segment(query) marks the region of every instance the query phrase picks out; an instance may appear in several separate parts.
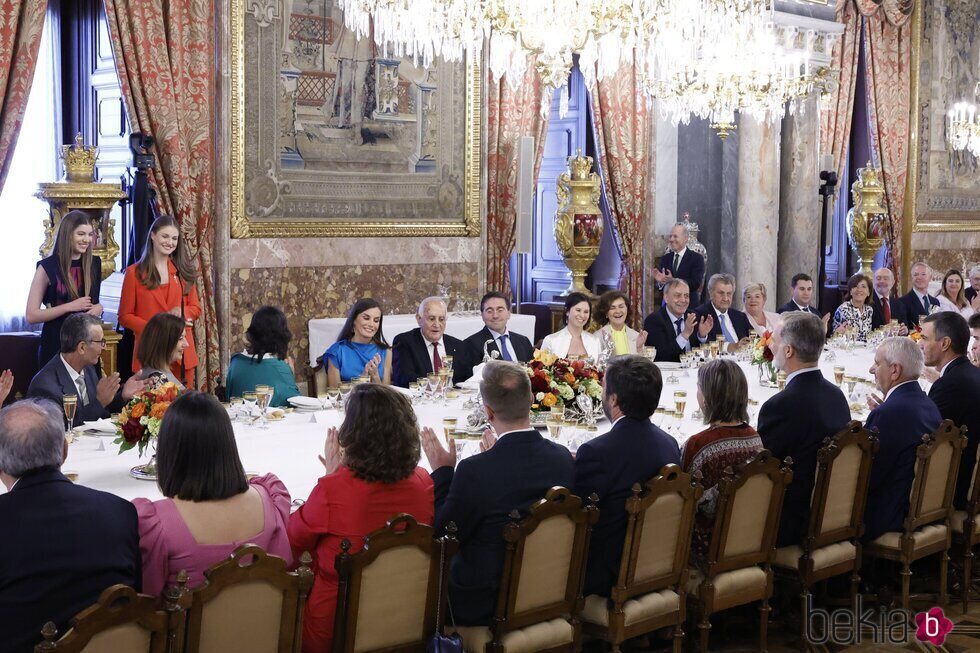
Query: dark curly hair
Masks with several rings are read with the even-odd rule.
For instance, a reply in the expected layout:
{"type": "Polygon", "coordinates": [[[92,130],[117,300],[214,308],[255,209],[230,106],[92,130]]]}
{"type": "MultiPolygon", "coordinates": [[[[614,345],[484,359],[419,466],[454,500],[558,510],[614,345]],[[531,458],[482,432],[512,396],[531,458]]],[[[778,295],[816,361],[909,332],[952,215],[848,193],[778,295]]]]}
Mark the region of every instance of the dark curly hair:
{"type": "Polygon", "coordinates": [[[422,452],[415,413],[408,398],[392,388],[380,384],[362,383],[355,386],[347,401],[345,418],[339,430],[339,444],[344,450],[343,463],[353,472],[354,476],[365,481],[389,484],[398,482],[410,476],[417,467],[422,452]]]}
{"type": "Polygon", "coordinates": [[[286,317],[280,309],[272,306],[263,306],[254,312],[250,325],[246,331],[247,344],[246,349],[248,353],[255,357],[255,362],[261,362],[262,358],[267,354],[283,361],[287,356],[287,348],[292,336],[287,323],[286,317]]]}
{"type": "Polygon", "coordinates": [[[617,299],[622,299],[626,305],[627,311],[625,320],[628,325],[632,317],[632,312],[627,294],[619,290],[612,289],[605,292],[600,296],[595,318],[596,322],[603,326],[609,323],[607,314],[611,308],[611,306],[617,299]]]}

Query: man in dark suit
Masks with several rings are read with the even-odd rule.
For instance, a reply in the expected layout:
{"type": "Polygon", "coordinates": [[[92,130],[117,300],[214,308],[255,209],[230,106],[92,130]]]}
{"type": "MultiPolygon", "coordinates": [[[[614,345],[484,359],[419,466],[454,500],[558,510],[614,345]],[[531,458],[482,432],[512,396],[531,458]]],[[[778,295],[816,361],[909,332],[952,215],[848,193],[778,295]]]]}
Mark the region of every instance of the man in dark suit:
{"type": "Polygon", "coordinates": [[[464,340],[469,350],[469,358],[474,366],[483,361],[485,351],[493,358],[509,361],[527,362],[533,358],[534,347],[526,337],[520,334],[508,331],[507,324],[511,315],[509,298],[499,292],[488,292],[481,300],[481,316],[485,325],[483,329],[464,340]]]}
{"type": "Polygon", "coordinates": [[[392,379],[393,384],[405,388],[411,383],[441,369],[445,356],[453,356],[453,383],[459,383],[472,377],[472,366],[468,348],[461,340],[445,334],[447,315],[446,303],[438,297],[428,297],[420,304],[417,315],[418,328],[398,335],[394,338],[392,345],[393,352],[392,379]]]}
{"type": "Polygon", "coordinates": [[[780,460],[791,457],[793,461],[793,479],[786,492],[779,528],[777,546],[800,545],[805,537],[809,523],[810,503],[816,473],[817,453],[825,439],[842,430],[850,420],[849,404],[840,389],[825,379],[819,368],[819,358],[825,342],[825,327],[821,319],[810,313],[794,311],[785,313],[773,333],[771,346],[775,367],[787,373],[786,387],[763,404],[759,412],[758,431],[764,447],[780,460]]]}
{"type": "Polygon", "coordinates": [[[914,329],[919,322],[921,317],[928,314],[939,307],[939,300],[928,293],[928,288],[930,280],[929,268],[923,262],[917,262],[911,267],[912,289],[907,294],[901,297],[907,313],[906,318],[906,326],[910,329],[914,329]]]}
{"type": "Polygon", "coordinates": [[[923,368],[923,354],[912,339],[904,337],[892,337],[884,340],[875,353],[874,362],[870,370],[882,395],[869,397],[868,403],[872,410],[865,423],[866,429],[877,429],[880,447],[872,466],[865,516],[865,541],[872,541],[887,532],[900,531],[909,508],[909,494],[913,483],[917,447],[922,443],[922,437],[935,431],[942,419],[938,408],[919,386],[918,380],[923,368]]]}
{"type": "Polygon", "coordinates": [[[488,418],[497,436],[485,432],[480,454],[462,460],[456,467],[455,443],[450,439],[448,452],[442,445],[439,437],[429,427],[422,430],[422,446],[432,470],[436,508],[435,529],[441,534],[449,522],[455,522],[460,547],[451,564],[449,579],[449,597],[456,625],[487,626],[491,621],[496,603],[504,557],[503,530],[513,510],[525,511],[553,486],[573,487],[574,473],[572,457],[564,446],[546,439],[530,426],[531,387],[526,372],[516,364],[492,360],[486,365],[480,387],[488,418]]]}
{"type": "Polygon", "coordinates": [[[708,283],[708,292],[709,300],[695,310],[699,318],[703,320],[710,316],[712,326],[706,337],[699,336],[699,341],[704,342],[714,340],[718,335],[723,335],[730,349],[735,345],[747,338],[752,327],[745,313],[732,308],[736,284],[733,276],[726,273],[719,273],[711,276],[708,283]]]}
{"type": "Polygon", "coordinates": [[[699,253],[687,248],[689,237],[688,226],[684,223],[677,223],[672,227],[668,238],[670,251],[661,256],[660,268],[653,271],[654,280],[662,287],[672,278],[679,278],[687,282],[691,295],[699,298],[705,272],[705,260],[699,253]]]}
{"type": "Polygon", "coordinates": [[[54,621],[60,634],[66,632],[70,618],[96,601],[103,590],[114,584],[126,584],[139,591],[141,584],[141,562],[137,513],[132,503],[113,495],[73,484],[59,470],[67,453],[60,407],[43,399],[25,399],[0,411],[0,479],[9,491],[0,496],[0,524],[4,525],[0,546],[0,649],[12,653],[29,653],[40,640],[40,631],[45,622],[54,621]]]}
{"type": "Polygon", "coordinates": [[[874,290],[871,297],[873,312],[872,327],[877,328],[886,325],[893,319],[898,321],[900,335],[908,335],[908,310],[905,303],[896,297],[893,292],[894,284],[894,276],[890,268],[884,267],[874,272],[873,282],[874,290]]]}
{"type": "Polygon", "coordinates": [[[969,270],[969,278],[970,286],[964,290],[966,300],[972,304],[973,300],[977,295],[980,288],[980,266],[975,266],[969,270]]]}
{"type": "Polygon", "coordinates": [[[798,273],[792,277],[792,299],[788,302],[777,309],[777,313],[783,313],[793,311],[802,311],[810,313],[819,317],[819,311],[811,306],[813,291],[813,282],[811,277],[804,273],[798,273]]]}
{"type": "Polygon", "coordinates": [[[52,359],[35,375],[29,386],[27,396],[48,399],[61,406],[65,395],[77,395],[77,405],[73,424],[77,426],[85,422],[109,417],[111,412],[116,412],[148,383],[132,377],[121,387],[118,372],[102,378],[99,360],[105,344],[101,319],[79,312],[68,317],[62,325],[60,333],[61,355],[52,359]]]}
{"type": "Polygon", "coordinates": [[[649,419],[659,404],[663,383],[659,367],[644,357],[633,355],[613,358],[606,369],[603,381],[603,410],[613,426],[609,432],[580,446],[576,453],[574,494],[581,497],[599,495],[599,520],[593,528],[589,549],[584,593],[608,596],[617,579],[626,532],[627,516],[625,505],[635,483],[644,484],[659,473],[666,464],[680,465],[680,452],[676,440],[651,423],[649,419]]]}
{"type": "Polygon", "coordinates": [[[669,279],[664,287],[664,304],[645,318],[643,328],[647,333],[646,345],[656,347],[656,360],[666,362],[679,362],[681,353],[691,350],[693,346],[697,346],[696,329],[701,336],[706,337],[711,328],[711,317],[700,320],[694,312],[689,310],[689,287],[683,279],[669,279]]]}
{"type": "Polygon", "coordinates": [[[958,312],[944,311],[924,317],[921,322],[922,330],[919,344],[924,356],[924,364],[940,370],[940,376],[932,385],[929,395],[939,409],[942,418],[952,420],[955,425],[967,427],[968,447],[963,451],[953,504],[958,508],[964,509],[968,500],[969,488],[974,475],[978,444],[980,440],[980,369],[971,364],[966,355],[970,339],[970,331],[966,321],[958,312]]]}

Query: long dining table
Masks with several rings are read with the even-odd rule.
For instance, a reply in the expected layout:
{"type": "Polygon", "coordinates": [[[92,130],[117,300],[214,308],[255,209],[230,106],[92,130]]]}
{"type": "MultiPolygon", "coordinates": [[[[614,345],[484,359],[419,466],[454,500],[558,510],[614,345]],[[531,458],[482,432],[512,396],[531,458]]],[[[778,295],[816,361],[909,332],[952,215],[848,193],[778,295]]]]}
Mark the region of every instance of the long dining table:
{"type": "MultiPolygon", "coordinates": [[[[322,453],[328,427],[341,425],[342,415],[336,408],[325,410],[288,412],[281,420],[270,422],[266,430],[250,419],[235,420],[234,429],[239,453],[246,471],[259,474],[274,473],[284,482],[294,499],[306,499],[324,470],[317,457],[322,453]]],[[[70,446],[63,470],[77,474],[77,483],[130,499],[142,497],[158,500],[162,496],[155,482],[132,478],[129,469],[146,461],[149,454],[140,459],[135,450],[119,453],[111,435],[79,436],[70,446]]],[[[671,434],[682,447],[686,439],[705,428],[699,417],[696,381],[697,369],[678,369],[667,365],[663,370],[664,386],[659,405],[673,410],[675,391],[685,391],[687,398],[683,418],[679,420],[659,412],[652,419],[671,434]]],[[[872,378],[869,372],[874,352],[862,346],[850,351],[836,351],[831,361],[825,356],[820,366],[824,375],[833,382],[835,365],[844,365],[846,375],[861,379],[849,400],[852,404],[852,418],[862,420],[867,416],[867,409],[857,410],[858,404],[863,404],[872,388],[872,378]]],[[[448,400],[414,402],[419,427],[428,426],[442,434],[444,417],[456,417],[459,425],[465,425],[469,410],[463,405],[474,396],[472,391],[448,400]]],[[[748,380],[750,402],[749,411],[750,421],[755,425],[761,405],[779,390],[760,385],[758,369],[746,362],[739,362],[748,380]]],[[[574,452],[581,443],[607,432],[611,425],[603,417],[590,432],[584,427],[564,426],[556,438],[574,452]]],[[[457,441],[457,455],[464,458],[479,452],[479,437],[475,435],[457,441]]],[[[419,464],[428,470],[428,462],[423,454],[419,464]]],[[[545,437],[552,437],[545,429],[545,437]]]]}

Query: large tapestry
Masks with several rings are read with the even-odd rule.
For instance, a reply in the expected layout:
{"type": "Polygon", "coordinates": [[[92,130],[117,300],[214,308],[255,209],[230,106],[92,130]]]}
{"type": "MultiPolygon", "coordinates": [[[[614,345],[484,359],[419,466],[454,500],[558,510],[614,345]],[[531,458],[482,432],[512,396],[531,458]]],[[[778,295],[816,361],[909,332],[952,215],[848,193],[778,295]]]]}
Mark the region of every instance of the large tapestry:
{"type": "Polygon", "coordinates": [[[336,0],[232,0],[232,151],[232,236],[479,235],[479,147],[479,71],[474,65],[435,63],[427,69],[409,59],[390,56],[368,38],[358,40],[344,25],[336,0]]]}
{"type": "Polygon", "coordinates": [[[978,81],[977,62],[980,58],[980,4],[975,0],[937,0],[925,5],[919,84],[919,138],[921,154],[917,173],[916,230],[947,230],[980,229],[980,166],[977,159],[967,152],[954,152],[947,142],[948,122],[947,113],[954,103],[965,99],[973,104],[980,101],[973,93],[978,81]]]}

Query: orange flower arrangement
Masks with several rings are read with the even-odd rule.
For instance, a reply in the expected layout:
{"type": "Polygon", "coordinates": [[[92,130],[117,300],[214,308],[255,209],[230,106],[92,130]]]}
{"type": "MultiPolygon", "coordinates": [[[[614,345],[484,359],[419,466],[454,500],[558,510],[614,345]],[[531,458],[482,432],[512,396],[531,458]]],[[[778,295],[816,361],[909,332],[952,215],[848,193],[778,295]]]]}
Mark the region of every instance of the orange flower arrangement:
{"type": "Polygon", "coordinates": [[[119,445],[120,454],[137,446],[141,457],[151,439],[158,435],[161,423],[166,411],[179,394],[178,386],[168,382],[152,388],[146,389],[134,396],[121,412],[117,421],[117,437],[114,443],[119,445]]]}

